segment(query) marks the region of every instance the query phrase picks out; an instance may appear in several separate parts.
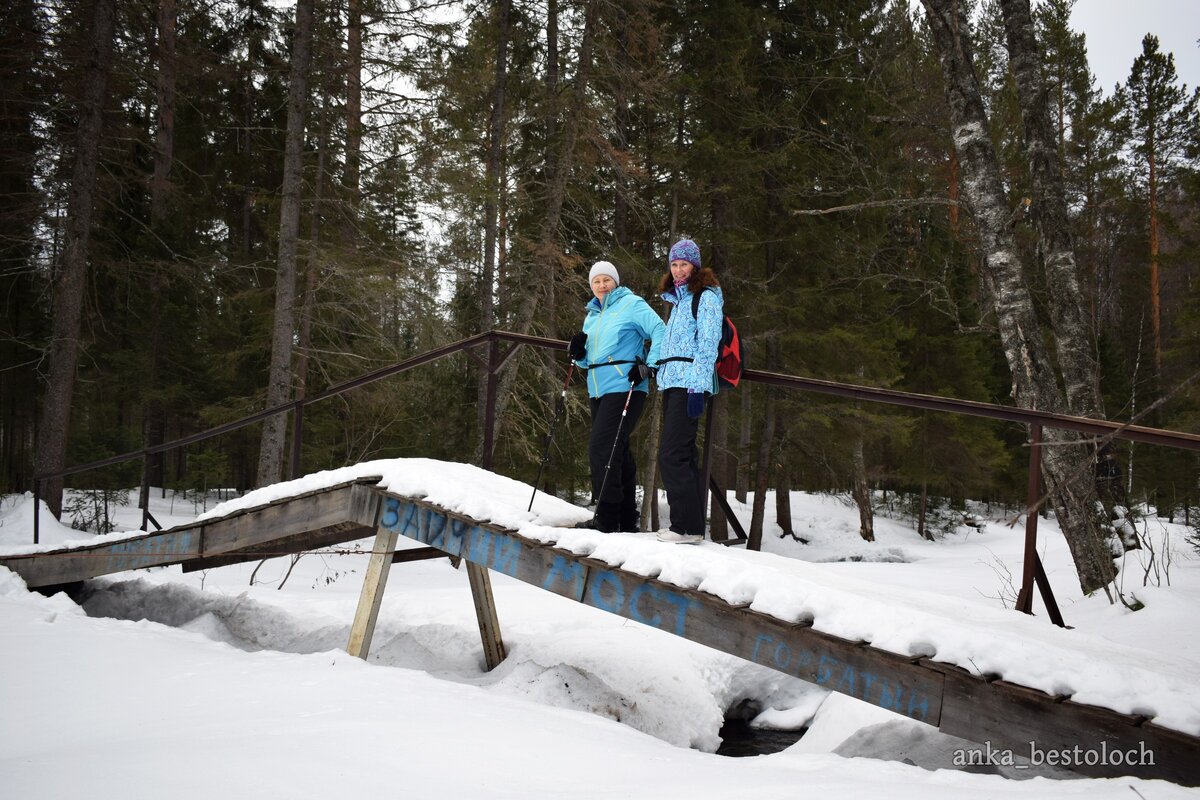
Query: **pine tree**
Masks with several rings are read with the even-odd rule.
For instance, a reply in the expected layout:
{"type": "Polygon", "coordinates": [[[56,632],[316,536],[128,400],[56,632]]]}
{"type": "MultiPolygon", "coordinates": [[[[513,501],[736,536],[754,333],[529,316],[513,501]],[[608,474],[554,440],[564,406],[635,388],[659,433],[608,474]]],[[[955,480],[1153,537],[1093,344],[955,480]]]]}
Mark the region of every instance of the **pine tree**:
{"type": "Polygon", "coordinates": [[[1155,369],[1161,373],[1163,341],[1160,284],[1160,205],[1164,186],[1168,186],[1177,172],[1188,145],[1195,141],[1200,87],[1189,96],[1186,84],[1179,85],[1173,54],[1160,52],[1158,38],[1148,33],[1142,42],[1142,52],[1135,60],[1124,90],[1125,107],[1124,120],[1132,136],[1138,169],[1134,177],[1145,192],[1148,206],[1149,254],[1149,284],[1155,369]]]}

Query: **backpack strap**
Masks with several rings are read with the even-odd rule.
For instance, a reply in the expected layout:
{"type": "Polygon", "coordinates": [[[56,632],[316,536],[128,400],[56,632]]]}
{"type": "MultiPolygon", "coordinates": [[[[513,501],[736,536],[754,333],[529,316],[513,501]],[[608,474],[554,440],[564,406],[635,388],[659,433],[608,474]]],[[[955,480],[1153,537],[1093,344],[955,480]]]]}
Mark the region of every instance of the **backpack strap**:
{"type": "Polygon", "coordinates": [[[634,364],[639,362],[636,360],[615,360],[589,365],[583,369],[590,370],[608,366],[626,364],[634,364]]]}
{"type": "Polygon", "coordinates": [[[701,288],[701,291],[693,294],[691,302],[693,317],[694,320],[698,319],[698,310],[701,296],[703,292],[709,288],[706,286],[701,288]]]}
{"type": "MultiPolygon", "coordinates": [[[[711,287],[703,287],[700,292],[692,294],[691,305],[694,320],[698,318],[698,311],[701,293],[711,287]]],[[[695,360],[690,357],[677,356],[660,359],[658,363],[661,367],[662,364],[674,361],[681,362],[691,363],[695,360]]]]}

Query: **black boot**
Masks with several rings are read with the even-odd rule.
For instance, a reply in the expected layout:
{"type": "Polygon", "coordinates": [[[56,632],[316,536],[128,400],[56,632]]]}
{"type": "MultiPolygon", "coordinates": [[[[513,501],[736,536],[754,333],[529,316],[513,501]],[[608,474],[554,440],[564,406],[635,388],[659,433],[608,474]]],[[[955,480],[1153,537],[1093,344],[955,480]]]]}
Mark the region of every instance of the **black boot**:
{"type": "Polygon", "coordinates": [[[619,530],[623,532],[640,532],[640,511],[635,503],[630,504],[622,504],[620,519],[621,520],[619,530]]]}
{"type": "Polygon", "coordinates": [[[614,532],[623,529],[621,525],[621,517],[620,506],[618,503],[602,502],[597,505],[595,520],[596,522],[595,528],[602,532],[614,532]]]}

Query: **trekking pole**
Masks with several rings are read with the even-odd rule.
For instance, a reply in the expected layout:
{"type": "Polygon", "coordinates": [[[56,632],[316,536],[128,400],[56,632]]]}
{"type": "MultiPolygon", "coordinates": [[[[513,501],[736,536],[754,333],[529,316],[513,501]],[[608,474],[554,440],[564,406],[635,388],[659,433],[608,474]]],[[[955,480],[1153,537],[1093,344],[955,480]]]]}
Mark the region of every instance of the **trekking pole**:
{"type": "Polygon", "coordinates": [[[555,414],[548,432],[544,451],[535,480],[533,491],[527,511],[531,511],[533,502],[536,496],[537,490],[543,470],[548,462],[550,450],[558,423],[565,409],[566,395],[572,376],[575,362],[571,359],[567,372],[563,387],[556,407],[555,414]]]}
{"type": "Polygon", "coordinates": [[[612,461],[614,455],[618,445],[621,431],[627,414],[632,395],[635,389],[636,383],[631,383],[622,411],[612,449],[605,467],[604,477],[599,491],[596,496],[597,510],[602,499],[603,492],[607,482],[612,461]]]}

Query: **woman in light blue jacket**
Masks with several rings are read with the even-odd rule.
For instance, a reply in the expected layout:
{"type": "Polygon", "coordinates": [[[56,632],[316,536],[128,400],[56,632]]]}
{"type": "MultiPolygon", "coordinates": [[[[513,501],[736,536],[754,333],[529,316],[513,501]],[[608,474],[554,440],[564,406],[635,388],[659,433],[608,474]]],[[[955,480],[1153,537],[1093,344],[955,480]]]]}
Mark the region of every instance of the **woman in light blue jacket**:
{"type": "Polygon", "coordinates": [[[611,262],[599,261],[590,270],[589,281],[594,297],[587,305],[583,329],[572,338],[569,352],[578,366],[586,370],[592,417],[589,451],[593,498],[597,502],[593,526],[603,532],[639,530],[639,515],[636,500],[636,465],[629,443],[629,437],[644,409],[652,367],[657,363],[665,323],[644,300],[620,284],[619,272],[611,262]]]}
{"type": "Polygon", "coordinates": [[[717,391],[715,367],[722,331],[723,314],[723,295],[713,271],[702,267],[698,246],[692,240],[682,239],[672,246],[668,256],[669,268],[659,285],[663,300],[672,306],[660,355],[656,383],[663,396],[663,423],[659,454],[659,467],[670,510],[670,528],[657,534],[661,541],[697,543],[703,540],[705,531],[705,510],[702,506],[703,495],[695,448],[699,416],[703,411],[707,397],[717,391]]]}

